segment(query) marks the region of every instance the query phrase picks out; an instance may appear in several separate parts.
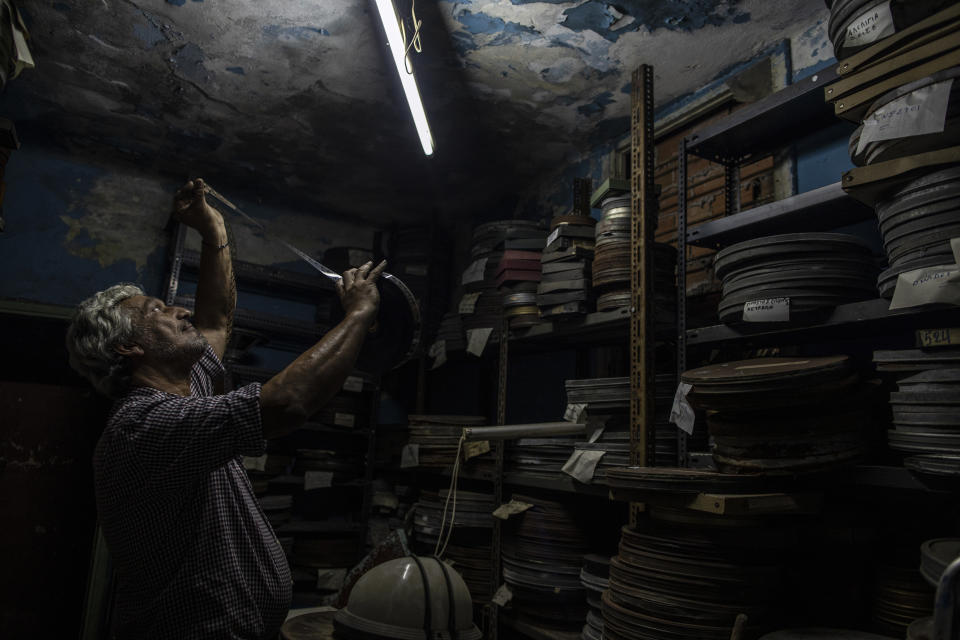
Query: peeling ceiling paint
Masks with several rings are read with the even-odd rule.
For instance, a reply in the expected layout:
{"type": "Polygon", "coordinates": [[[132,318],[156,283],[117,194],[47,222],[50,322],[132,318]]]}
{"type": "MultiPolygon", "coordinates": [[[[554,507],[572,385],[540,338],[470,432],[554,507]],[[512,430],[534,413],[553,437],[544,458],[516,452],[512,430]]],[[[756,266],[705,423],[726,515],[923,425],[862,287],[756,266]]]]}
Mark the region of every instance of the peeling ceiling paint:
{"type": "Polygon", "coordinates": [[[621,0],[616,3],[552,0],[419,0],[416,16],[423,20],[423,53],[413,57],[438,148],[435,158],[423,158],[386,51],[382,31],[368,1],[300,2],[285,0],[232,0],[227,4],[195,0],[64,0],[21,7],[30,28],[37,67],[11,84],[3,109],[30,138],[46,137],[69,150],[105,156],[179,178],[194,173],[252,196],[382,226],[425,219],[437,212],[443,220],[510,215],[517,193],[539,177],[628,129],[631,71],[642,62],[655,65],[657,103],[663,105],[702,86],[738,62],[749,59],[790,35],[812,29],[825,15],[824,4],[807,0],[621,0]]]}

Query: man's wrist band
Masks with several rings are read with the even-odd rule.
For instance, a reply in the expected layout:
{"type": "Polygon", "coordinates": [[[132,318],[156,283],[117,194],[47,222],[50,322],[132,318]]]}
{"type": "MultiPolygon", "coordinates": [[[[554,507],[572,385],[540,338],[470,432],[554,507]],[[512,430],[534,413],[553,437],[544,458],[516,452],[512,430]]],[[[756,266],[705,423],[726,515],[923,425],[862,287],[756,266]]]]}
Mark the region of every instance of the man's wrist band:
{"type": "Polygon", "coordinates": [[[227,241],[220,245],[212,244],[202,240],[202,244],[209,247],[213,248],[217,250],[221,250],[227,247],[230,241],[227,241]]]}

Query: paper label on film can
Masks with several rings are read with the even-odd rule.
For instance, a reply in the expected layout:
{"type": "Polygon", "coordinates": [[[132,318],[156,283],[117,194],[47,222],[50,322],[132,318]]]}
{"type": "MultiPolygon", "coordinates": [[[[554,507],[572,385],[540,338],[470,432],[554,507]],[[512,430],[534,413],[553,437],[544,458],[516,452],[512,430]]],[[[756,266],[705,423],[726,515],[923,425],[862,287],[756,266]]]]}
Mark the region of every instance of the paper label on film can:
{"type": "Polygon", "coordinates": [[[419,444],[415,443],[409,443],[403,446],[401,454],[401,460],[400,467],[403,468],[419,467],[419,444]]]}
{"type": "Polygon", "coordinates": [[[474,293],[468,293],[463,295],[459,304],[458,310],[460,314],[465,315],[473,314],[475,311],[476,303],[482,292],[476,292],[474,293]]]}
{"type": "Polygon", "coordinates": [[[463,273],[461,284],[467,284],[475,282],[483,281],[488,258],[481,258],[474,261],[463,273]]]}
{"type": "Polygon", "coordinates": [[[875,110],[864,119],[856,152],[860,153],[871,142],[944,132],[953,79],[919,88],[875,110]]]}
{"type": "Polygon", "coordinates": [[[362,391],[363,385],[363,378],[358,376],[348,376],[345,380],[342,388],[347,391],[356,392],[362,391]]]}
{"type": "Polygon", "coordinates": [[[332,486],[333,472],[327,471],[306,471],[304,478],[304,490],[311,490],[321,488],[328,488],[332,486]]]}
{"type": "Polygon", "coordinates": [[[790,299],[786,297],[778,298],[764,299],[745,302],[743,310],[743,322],[782,322],[789,321],[790,317],[790,299]]]}
{"type": "Polygon", "coordinates": [[[352,428],[355,426],[355,416],[352,414],[339,413],[335,413],[334,418],[334,425],[352,428]]]}
{"type": "Polygon", "coordinates": [[[843,44],[846,48],[863,46],[877,41],[895,33],[895,28],[890,6],[890,1],[888,0],[864,12],[851,22],[847,28],[843,44]]]}

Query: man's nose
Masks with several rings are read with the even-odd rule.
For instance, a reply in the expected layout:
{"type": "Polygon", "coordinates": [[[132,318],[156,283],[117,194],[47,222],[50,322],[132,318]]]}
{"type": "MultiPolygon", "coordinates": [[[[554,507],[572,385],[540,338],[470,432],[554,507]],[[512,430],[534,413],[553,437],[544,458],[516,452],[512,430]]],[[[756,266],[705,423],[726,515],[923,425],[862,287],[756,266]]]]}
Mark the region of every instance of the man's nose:
{"type": "Polygon", "coordinates": [[[175,317],[178,319],[185,319],[191,317],[192,314],[190,310],[183,307],[174,307],[175,311],[175,317]]]}

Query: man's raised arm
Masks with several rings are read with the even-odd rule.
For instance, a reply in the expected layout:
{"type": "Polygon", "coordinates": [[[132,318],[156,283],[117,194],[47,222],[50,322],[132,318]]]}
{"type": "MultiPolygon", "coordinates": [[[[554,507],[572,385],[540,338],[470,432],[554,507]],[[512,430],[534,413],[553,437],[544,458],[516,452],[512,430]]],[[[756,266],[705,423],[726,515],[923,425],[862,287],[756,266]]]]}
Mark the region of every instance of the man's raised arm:
{"type": "Polygon", "coordinates": [[[379,302],[379,294],[376,283],[386,264],[385,260],[375,267],[370,262],[358,268],[347,270],[337,288],[346,317],[312,347],[262,386],[260,404],[264,438],[280,437],[300,426],[305,420],[328,402],[341,388],[346,378],[354,366],[365,338],[376,318],[379,302]]]}
{"type": "Polygon", "coordinates": [[[199,232],[202,240],[201,255],[195,310],[192,322],[197,329],[206,339],[219,357],[223,357],[230,334],[236,301],[236,289],[225,224],[220,213],[206,202],[203,181],[198,178],[186,183],[175,195],[173,215],[176,219],[199,232]]]}

